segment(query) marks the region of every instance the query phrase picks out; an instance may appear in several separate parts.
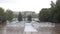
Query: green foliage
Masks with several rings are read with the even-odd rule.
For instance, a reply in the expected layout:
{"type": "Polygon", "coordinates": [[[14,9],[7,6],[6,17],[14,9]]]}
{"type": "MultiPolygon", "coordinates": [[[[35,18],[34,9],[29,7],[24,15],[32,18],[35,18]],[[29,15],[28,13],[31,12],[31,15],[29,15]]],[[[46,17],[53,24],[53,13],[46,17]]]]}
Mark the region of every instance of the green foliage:
{"type": "Polygon", "coordinates": [[[60,0],[57,0],[56,4],[53,3],[53,0],[52,2],[50,10],[49,8],[45,9],[47,8],[41,10],[39,13],[39,20],[42,21],[49,21],[59,23],[60,21],[60,0]]]}
{"type": "Polygon", "coordinates": [[[4,9],[0,7],[0,19],[3,23],[4,22],[6,21],[6,17],[5,14],[4,9]]]}
{"type": "Polygon", "coordinates": [[[60,14],[54,14],[53,21],[58,23],[59,21],[60,23],[60,14]]]}
{"type": "Polygon", "coordinates": [[[30,15],[28,15],[28,19],[27,17],[28,21],[32,21],[32,16],[30,15]]]}
{"type": "Polygon", "coordinates": [[[47,21],[51,21],[48,19],[50,19],[51,13],[51,9],[45,8],[43,8],[39,13],[39,20],[41,21],[45,21],[43,22],[47,21]]]}
{"type": "Polygon", "coordinates": [[[4,9],[2,8],[0,8],[0,15],[3,19],[4,15],[4,9]]]}
{"type": "Polygon", "coordinates": [[[3,20],[5,23],[6,19],[6,13],[4,12],[3,20]]]}
{"type": "Polygon", "coordinates": [[[54,11],[53,22],[55,22],[59,23],[60,21],[60,0],[57,0],[56,5],[54,11]]]}
{"type": "Polygon", "coordinates": [[[6,10],[6,19],[10,21],[13,19],[13,12],[10,10],[6,10]]]}
{"type": "Polygon", "coordinates": [[[22,21],[22,16],[21,12],[19,12],[18,19],[18,21],[22,21]]]}

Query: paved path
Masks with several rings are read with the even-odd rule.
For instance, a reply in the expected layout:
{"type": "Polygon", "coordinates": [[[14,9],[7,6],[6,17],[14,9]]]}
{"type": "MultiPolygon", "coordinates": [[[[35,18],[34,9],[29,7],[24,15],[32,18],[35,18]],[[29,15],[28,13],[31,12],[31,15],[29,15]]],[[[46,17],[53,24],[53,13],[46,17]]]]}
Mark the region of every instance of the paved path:
{"type": "Polygon", "coordinates": [[[28,32],[31,33],[38,32],[32,25],[31,23],[25,23],[24,33],[25,32],[27,34],[28,32]]]}

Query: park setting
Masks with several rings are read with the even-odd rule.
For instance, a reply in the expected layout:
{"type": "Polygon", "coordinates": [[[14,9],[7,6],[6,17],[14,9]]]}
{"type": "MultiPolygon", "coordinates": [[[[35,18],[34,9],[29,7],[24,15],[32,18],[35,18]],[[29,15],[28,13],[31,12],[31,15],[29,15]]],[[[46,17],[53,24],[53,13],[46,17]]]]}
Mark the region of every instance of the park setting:
{"type": "Polygon", "coordinates": [[[15,1],[14,0],[13,1],[12,0],[4,0],[4,1],[0,0],[0,34],[60,34],[60,0],[47,0],[45,1],[45,0],[15,0],[15,1]],[[10,2],[12,2],[10,3],[10,2]],[[46,3],[44,4],[44,3],[46,3]],[[40,5],[39,4],[40,4],[40,5]],[[38,5],[39,5],[39,6],[38,5]]]}

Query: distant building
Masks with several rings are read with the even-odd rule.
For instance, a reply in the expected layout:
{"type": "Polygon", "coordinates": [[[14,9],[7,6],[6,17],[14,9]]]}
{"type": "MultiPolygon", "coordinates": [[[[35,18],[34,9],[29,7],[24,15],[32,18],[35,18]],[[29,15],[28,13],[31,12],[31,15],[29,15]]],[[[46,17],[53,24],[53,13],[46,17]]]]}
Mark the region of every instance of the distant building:
{"type": "MultiPolygon", "coordinates": [[[[33,19],[34,18],[38,18],[38,14],[33,11],[23,11],[21,12],[22,16],[23,20],[24,19],[28,17],[28,15],[31,15],[33,19]]],[[[18,16],[19,12],[13,12],[14,16],[12,17],[17,18],[18,18],[18,16]]]]}
{"type": "Polygon", "coordinates": [[[19,12],[13,12],[13,17],[16,18],[18,17],[19,12]]]}
{"type": "Polygon", "coordinates": [[[34,18],[38,18],[38,14],[37,14],[33,11],[24,11],[20,13],[23,15],[24,20],[27,20],[28,15],[31,15],[33,19],[34,18]]]}
{"type": "Polygon", "coordinates": [[[23,15],[26,17],[29,15],[33,16],[35,13],[36,12],[30,11],[25,11],[21,12],[22,14],[23,15]]]}

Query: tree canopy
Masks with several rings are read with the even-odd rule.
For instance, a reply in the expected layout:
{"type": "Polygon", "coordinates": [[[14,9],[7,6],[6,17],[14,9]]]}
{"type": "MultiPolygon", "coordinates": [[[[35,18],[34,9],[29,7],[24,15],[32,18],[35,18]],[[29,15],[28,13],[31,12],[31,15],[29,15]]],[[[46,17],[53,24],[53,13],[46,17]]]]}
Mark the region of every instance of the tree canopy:
{"type": "Polygon", "coordinates": [[[39,12],[39,20],[42,21],[49,21],[59,23],[60,21],[60,0],[57,0],[55,5],[52,0],[51,4],[51,8],[46,8],[48,9],[44,8],[39,12]]]}
{"type": "Polygon", "coordinates": [[[10,10],[6,10],[6,19],[10,21],[13,19],[13,12],[10,10]]]}
{"type": "Polygon", "coordinates": [[[22,16],[21,12],[19,12],[18,19],[18,21],[22,21],[22,16]]]}
{"type": "Polygon", "coordinates": [[[28,15],[27,19],[28,21],[32,21],[32,16],[30,15],[28,15]]]}

